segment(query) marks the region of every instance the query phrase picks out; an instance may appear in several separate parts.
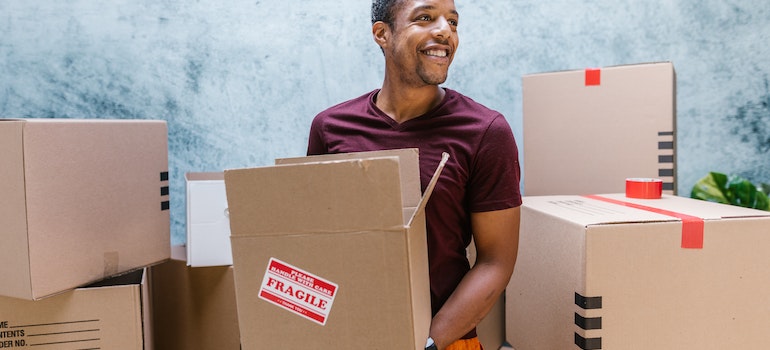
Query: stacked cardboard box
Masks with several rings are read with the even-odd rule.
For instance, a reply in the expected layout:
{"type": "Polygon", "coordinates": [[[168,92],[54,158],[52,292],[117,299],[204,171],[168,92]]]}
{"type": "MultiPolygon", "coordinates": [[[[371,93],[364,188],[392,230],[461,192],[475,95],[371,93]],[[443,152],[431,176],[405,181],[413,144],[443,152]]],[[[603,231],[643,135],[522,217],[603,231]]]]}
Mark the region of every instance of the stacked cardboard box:
{"type": "Polygon", "coordinates": [[[607,67],[605,68],[542,73],[526,75],[522,78],[523,100],[523,166],[524,194],[529,195],[550,195],[611,193],[624,192],[624,179],[634,177],[663,179],[665,193],[676,194],[675,138],[676,96],[676,78],[673,64],[667,62],[607,67]]]}
{"type": "Polygon", "coordinates": [[[163,349],[227,349],[240,350],[240,337],[237,312],[230,240],[230,229],[223,172],[191,172],[185,174],[186,188],[186,212],[187,241],[185,246],[173,246],[171,252],[171,260],[150,269],[155,330],[154,346],[163,349]]]}
{"type": "Polygon", "coordinates": [[[231,235],[239,322],[243,349],[423,349],[431,320],[424,214],[422,209],[430,190],[421,198],[417,150],[403,150],[279,160],[276,166],[224,171],[231,225],[231,235]]]}
{"type": "MultiPolygon", "coordinates": [[[[479,323],[476,328],[478,337],[484,349],[499,349],[506,344],[505,323],[505,294],[503,293],[486,316],[479,323]]],[[[475,243],[473,240],[467,249],[469,262],[473,265],[476,259],[476,254],[475,243]]]]}
{"type": "Polygon", "coordinates": [[[189,267],[186,261],[185,247],[172,247],[172,259],[162,264],[150,268],[153,305],[154,337],[154,348],[168,350],[207,350],[211,349],[232,350],[240,350],[240,337],[237,314],[234,279],[232,266],[189,267]]]}
{"type": "MultiPolygon", "coordinates": [[[[522,80],[524,141],[523,154],[523,188],[525,196],[525,211],[528,197],[546,195],[588,195],[598,193],[615,193],[625,191],[625,178],[658,178],[664,181],[664,193],[676,194],[675,122],[676,118],[676,77],[673,65],[669,61],[598,68],[541,73],[525,75],[522,80]]],[[[548,347],[545,343],[527,342],[521,332],[529,318],[538,316],[523,311],[519,306],[529,301],[510,290],[517,290],[513,283],[523,283],[520,276],[532,273],[526,259],[531,249],[525,243],[533,233],[527,228],[540,223],[526,222],[535,218],[523,216],[519,254],[526,262],[518,261],[506,296],[506,338],[517,350],[563,348],[571,347],[548,347]]],[[[562,263],[559,259],[553,260],[543,258],[542,265],[549,266],[562,263]]],[[[539,331],[557,336],[548,327],[539,331]]],[[[545,284],[532,287],[542,289],[545,284]]],[[[545,295],[551,292],[542,290],[545,295]]]]}
{"type": "Polygon", "coordinates": [[[766,292],[770,286],[770,269],[766,247],[770,246],[770,213],[762,211],[666,195],[659,199],[630,199],[622,193],[596,196],[527,196],[523,204],[520,250],[516,268],[507,290],[507,338],[516,350],[565,349],[765,349],[770,348],[770,335],[765,328],[770,322],[770,300],[766,292]]]}
{"type": "Polygon", "coordinates": [[[150,293],[145,268],[130,273],[103,280],[96,284],[75,289],[58,295],[35,301],[0,296],[0,348],[34,347],[40,349],[117,349],[148,350],[152,349],[152,325],[150,293]]]}
{"type": "MultiPolygon", "coordinates": [[[[0,119],[0,192],[4,195],[0,205],[0,236],[3,242],[3,252],[0,257],[0,293],[3,297],[0,313],[0,324],[4,328],[14,328],[26,336],[42,330],[23,327],[68,321],[79,326],[92,321],[98,331],[86,346],[107,348],[142,349],[141,318],[147,315],[148,297],[141,297],[147,287],[142,280],[144,268],[168,259],[170,254],[167,131],[165,122],[128,120],[16,119],[0,119]],[[77,289],[85,285],[133,271],[139,276],[121,286],[77,289]],[[128,320],[116,319],[112,313],[132,309],[128,320]],[[112,332],[132,334],[121,338],[112,332]]],[[[16,340],[31,344],[33,340],[21,338],[16,340]]]]}

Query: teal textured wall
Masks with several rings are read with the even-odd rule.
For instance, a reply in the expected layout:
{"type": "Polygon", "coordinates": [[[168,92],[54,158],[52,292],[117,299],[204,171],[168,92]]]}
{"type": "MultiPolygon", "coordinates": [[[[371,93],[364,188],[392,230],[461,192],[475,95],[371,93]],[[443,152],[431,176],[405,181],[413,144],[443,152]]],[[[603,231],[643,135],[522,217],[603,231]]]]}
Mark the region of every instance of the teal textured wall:
{"type": "MultiPolygon", "coordinates": [[[[88,0],[44,1],[5,0],[0,3],[0,118],[28,117],[165,119],[169,124],[172,200],[172,242],[184,242],[184,173],[271,164],[274,158],[303,155],[310,121],[319,110],[378,87],[382,79],[382,56],[371,38],[368,0],[226,1],[126,0],[88,0]]],[[[770,182],[770,48],[770,2],[762,0],[724,1],[712,0],[590,1],[456,1],[460,14],[460,47],[446,85],[506,114],[521,145],[521,76],[528,73],[660,61],[673,61],[678,77],[678,141],[679,193],[686,195],[697,180],[711,170],[743,175],[754,181],[770,182]]]]}

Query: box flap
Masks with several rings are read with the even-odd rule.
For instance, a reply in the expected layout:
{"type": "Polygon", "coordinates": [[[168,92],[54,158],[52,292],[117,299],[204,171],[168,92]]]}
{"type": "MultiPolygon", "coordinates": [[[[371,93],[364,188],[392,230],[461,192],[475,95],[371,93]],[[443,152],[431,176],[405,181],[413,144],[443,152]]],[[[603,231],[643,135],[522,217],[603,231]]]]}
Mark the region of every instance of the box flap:
{"type": "Polygon", "coordinates": [[[231,224],[231,237],[240,236],[324,232],[347,232],[377,229],[382,230],[403,229],[404,223],[402,204],[399,157],[385,157],[282,165],[247,169],[225,170],[225,181],[231,224]]]}
{"type": "Polygon", "coordinates": [[[448,153],[444,152],[442,154],[442,158],[429,183],[425,191],[407,225],[411,227],[414,220],[417,216],[423,212],[439,178],[441,173],[450,157],[448,153]]]}
{"type": "Polygon", "coordinates": [[[400,173],[403,208],[412,208],[417,207],[421,199],[420,195],[421,191],[419,161],[419,152],[417,148],[409,148],[407,149],[402,149],[375,151],[343,153],[291,158],[280,158],[275,160],[276,164],[295,164],[311,162],[316,162],[340,160],[371,158],[387,156],[395,156],[399,157],[400,163],[400,173]]]}
{"type": "Polygon", "coordinates": [[[13,121],[3,120],[0,124],[0,193],[3,197],[0,201],[0,239],[2,243],[3,251],[0,255],[0,281],[3,281],[0,290],[0,295],[28,299],[32,297],[30,274],[27,216],[25,186],[23,133],[24,125],[23,121],[13,121]]]}
{"type": "MultiPolygon", "coordinates": [[[[567,195],[569,196],[527,196],[524,200],[524,205],[533,209],[549,213],[553,215],[584,226],[623,223],[681,221],[678,218],[648,210],[644,210],[590,198],[583,196],[567,195]]],[[[623,194],[602,194],[598,196],[610,199],[658,209],[662,211],[674,212],[707,220],[715,220],[744,217],[770,217],[770,212],[751,209],[668,195],[663,195],[661,199],[649,200],[628,198],[623,194]]]]}

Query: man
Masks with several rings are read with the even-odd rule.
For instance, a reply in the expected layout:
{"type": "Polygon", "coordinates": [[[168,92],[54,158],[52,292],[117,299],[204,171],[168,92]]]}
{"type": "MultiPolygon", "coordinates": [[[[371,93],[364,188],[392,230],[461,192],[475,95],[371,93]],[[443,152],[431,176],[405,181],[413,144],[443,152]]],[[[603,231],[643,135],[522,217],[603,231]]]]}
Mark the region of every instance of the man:
{"type": "Polygon", "coordinates": [[[510,127],[502,115],[479,104],[453,90],[442,88],[458,45],[458,14],[453,0],[374,0],[372,7],[372,35],[385,56],[385,77],[381,88],[323,111],[312,121],[307,154],[340,153],[418,147],[419,151],[421,180],[424,190],[444,151],[452,155],[435,188],[426,210],[433,317],[426,349],[482,349],[474,329],[496,302],[507,284],[514,268],[518,247],[519,213],[520,204],[518,151],[510,127]],[[474,268],[470,268],[465,251],[472,238],[476,243],[477,258],[474,268]]]}

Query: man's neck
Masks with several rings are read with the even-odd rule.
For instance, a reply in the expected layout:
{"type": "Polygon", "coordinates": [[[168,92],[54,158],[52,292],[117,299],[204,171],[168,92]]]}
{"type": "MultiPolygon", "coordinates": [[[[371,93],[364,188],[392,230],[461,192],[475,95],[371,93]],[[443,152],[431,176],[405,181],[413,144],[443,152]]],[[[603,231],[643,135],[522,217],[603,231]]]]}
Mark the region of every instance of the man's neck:
{"type": "Polygon", "coordinates": [[[438,105],[443,99],[445,95],[445,90],[437,85],[427,85],[422,87],[412,88],[394,88],[386,82],[377,96],[376,103],[377,107],[397,122],[402,123],[425,114],[438,105]]]}

